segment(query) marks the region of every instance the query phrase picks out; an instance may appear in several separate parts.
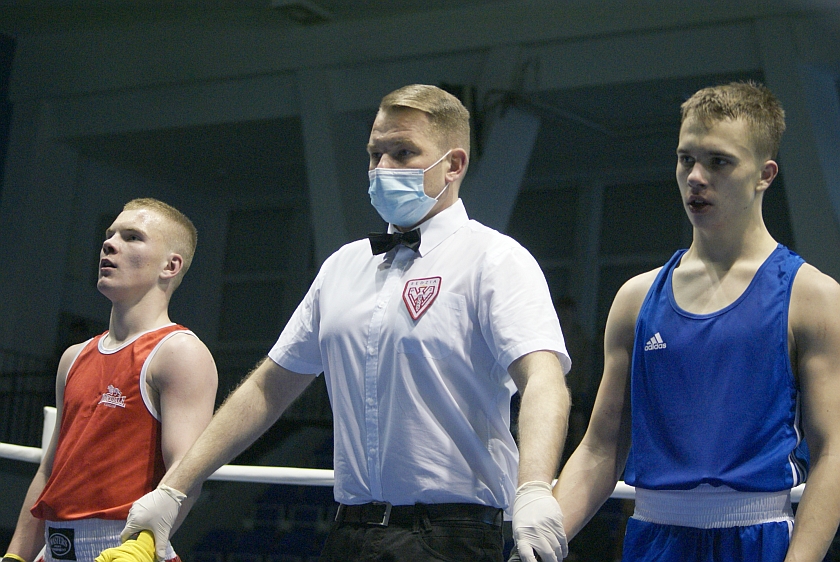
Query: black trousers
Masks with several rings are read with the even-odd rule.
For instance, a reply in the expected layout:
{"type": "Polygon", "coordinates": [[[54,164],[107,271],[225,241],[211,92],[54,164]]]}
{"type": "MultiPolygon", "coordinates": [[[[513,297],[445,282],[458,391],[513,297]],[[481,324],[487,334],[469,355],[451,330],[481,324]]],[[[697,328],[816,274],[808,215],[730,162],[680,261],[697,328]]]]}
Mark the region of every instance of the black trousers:
{"type": "Polygon", "coordinates": [[[498,524],[458,515],[445,516],[445,504],[437,504],[431,517],[421,503],[416,506],[399,506],[400,514],[383,526],[381,520],[364,522],[353,516],[343,520],[340,513],[327,538],[320,558],[322,562],[503,562],[503,540],[501,524],[501,510],[498,510],[498,524]]]}

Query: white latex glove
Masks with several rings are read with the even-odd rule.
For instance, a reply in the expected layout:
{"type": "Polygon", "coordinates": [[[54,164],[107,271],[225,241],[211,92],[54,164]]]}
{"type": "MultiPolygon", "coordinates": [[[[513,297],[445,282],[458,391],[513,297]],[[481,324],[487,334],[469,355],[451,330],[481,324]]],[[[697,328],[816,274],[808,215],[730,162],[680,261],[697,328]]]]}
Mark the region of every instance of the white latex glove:
{"type": "Polygon", "coordinates": [[[551,487],[548,483],[540,481],[531,481],[523,484],[517,489],[513,511],[513,534],[521,559],[525,562],[536,562],[536,553],[543,562],[557,562],[568,556],[568,546],[563,524],[563,516],[559,505],[551,493],[551,487]]]}
{"type": "Polygon", "coordinates": [[[150,530],[154,535],[155,548],[157,560],[164,560],[172,528],[180,511],[181,504],[187,496],[174,488],[161,484],[159,487],[136,500],[129,511],[125,527],[121,533],[121,541],[125,542],[132,535],[144,530],[150,530]]]}

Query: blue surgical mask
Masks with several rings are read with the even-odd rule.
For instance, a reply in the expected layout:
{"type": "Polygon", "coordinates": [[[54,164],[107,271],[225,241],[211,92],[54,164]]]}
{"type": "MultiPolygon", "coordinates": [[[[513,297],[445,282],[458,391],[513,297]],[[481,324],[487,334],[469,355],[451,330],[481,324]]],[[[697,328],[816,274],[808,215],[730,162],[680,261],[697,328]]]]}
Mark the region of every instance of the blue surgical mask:
{"type": "Polygon", "coordinates": [[[409,227],[418,223],[425,217],[449,186],[448,182],[444,188],[435,198],[429,197],[424,190],[424,173],[440,163],[451,151],[450,149],[437,161],[426,169],[415,168],[405,169],[375,168],[369,171],[369,193],[372,205],[383,219],[389,223],[401,227],[409,227]]]}

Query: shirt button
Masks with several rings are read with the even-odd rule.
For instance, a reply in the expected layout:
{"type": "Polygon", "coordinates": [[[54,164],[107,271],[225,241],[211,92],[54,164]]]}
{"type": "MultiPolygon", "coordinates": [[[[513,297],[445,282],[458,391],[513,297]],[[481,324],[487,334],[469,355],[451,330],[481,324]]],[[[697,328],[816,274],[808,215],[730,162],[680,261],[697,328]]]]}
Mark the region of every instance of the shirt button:
{"type": "Polygon", "coordinates": [[[368,398],[367,400],[367,404],[370,406],[374,406],[375,404],[375,400],[372,398],[368,398]]]}

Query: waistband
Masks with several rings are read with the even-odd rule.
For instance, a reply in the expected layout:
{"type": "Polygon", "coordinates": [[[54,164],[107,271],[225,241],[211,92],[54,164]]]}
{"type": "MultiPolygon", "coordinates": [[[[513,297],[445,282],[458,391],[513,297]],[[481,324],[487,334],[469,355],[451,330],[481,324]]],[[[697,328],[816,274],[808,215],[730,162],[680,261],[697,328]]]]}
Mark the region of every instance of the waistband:
{"type": "Polygon", "coordinates": [[[494,507],[468,503],[452,503],[401,505],[394,506],[387,502],[373,502],[359,505],[339,505],[335,520],[340,524],[344,523],[386,527],[390,525],[399,526],[412,526],[416,523],[432,522],[461,521],[479,522],[501,528],[503,519],[503,509],[494,507]]]}
{"type": "Polygon", "coordinates": [[[635,510],[632,518],[652,523],[709,529],[753,525],[772,522],[793,522],[793,514],[789,490],[777,492],[740,492],[724,486],[716,487],[705,484],[691,490],[649,490],[636,488],[635,510]]]}
{"type": "MultiPolygon", "coordinates": [[[[95,558],[102,550],[121,545],[120,535],[125,525],[125,520],[108,520],[95,518],[77,519],[79,520],[57,521],[45,520],[46,561],[63,560],[68,553],[62,549],[71,549],[75,552],[75,560],[86,560],[95,558]],[[72,534],[66,534],[67,530],[72,530],[72,534]]],[[[165,562],[180,562],[180,559],[173,549],[171,543],[167,545],[165,562]]]]}

